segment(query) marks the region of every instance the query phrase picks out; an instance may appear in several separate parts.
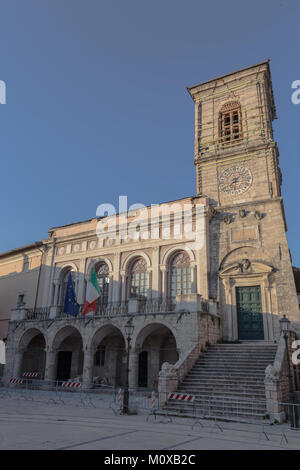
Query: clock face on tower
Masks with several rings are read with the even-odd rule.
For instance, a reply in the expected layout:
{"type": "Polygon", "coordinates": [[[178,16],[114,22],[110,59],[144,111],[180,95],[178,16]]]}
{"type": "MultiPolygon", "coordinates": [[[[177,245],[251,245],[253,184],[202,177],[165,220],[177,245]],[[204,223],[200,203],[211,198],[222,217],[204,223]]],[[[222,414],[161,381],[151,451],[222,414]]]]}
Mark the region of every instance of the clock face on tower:
{"type": "Polygon", "coordinates": [[[241,194],[248,190],[252,183],[252,175],[249,169],[244,167],[241,165],[237,165],[229,168],[224,171],[219,178],[219,186],[220,190],[232,196],[241,194]]]}

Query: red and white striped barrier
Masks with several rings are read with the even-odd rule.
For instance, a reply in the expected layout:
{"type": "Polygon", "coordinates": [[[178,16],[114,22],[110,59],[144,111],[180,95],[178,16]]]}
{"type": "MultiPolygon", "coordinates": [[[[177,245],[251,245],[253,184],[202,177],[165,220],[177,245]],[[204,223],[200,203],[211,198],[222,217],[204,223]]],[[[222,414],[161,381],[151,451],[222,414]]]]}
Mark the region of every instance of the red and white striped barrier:
{"type": "Polygon", "coordinates": [[[187,394],[179,393],[172,392],[168,394],[168,399],[170,400],[174,400],[183,401],[192,402],[195,400],[195,396],[190,394],[187,394]]]}
{"type": "Polygon", "coordinates": [[[9,383],[14,384],[19,384],[23,383],[23,379],[19,378],[11,378],[9,382],[9,383]]]}
{"type": "Polygon", "coordinates": [[[79,382],[62,382],[62,387],[69,388],[79,388],[81,387],[81,383],[79,382]]]}
{"type": "Polygon", "coordinates": [[[156,396],[155,391],[153,391],[152,393],[151,404],[153,410],[155,408],[156,396]]]}
{"type": "Polygon", "coordinates": [[[121,403],[122,397],[122,389],[120,389],[122,388],[118,389],[117,402],[117,403],[121,403]]]}
{"type": "Polygon", "coordinates": [[[38,377],[39,373],[35,372],[24,372],[23,375],[23,377],[38,377]]]}

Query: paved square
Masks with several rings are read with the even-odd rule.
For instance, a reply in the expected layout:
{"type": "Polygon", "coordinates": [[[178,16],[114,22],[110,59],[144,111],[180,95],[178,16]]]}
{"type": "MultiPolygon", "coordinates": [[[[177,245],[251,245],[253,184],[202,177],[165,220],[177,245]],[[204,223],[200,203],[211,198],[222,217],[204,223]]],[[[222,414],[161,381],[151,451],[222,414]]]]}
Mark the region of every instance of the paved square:
{"type": "Polygon", "coordinates": [[[261,424],[254,425],[250,424],[220,422],[217,427],[214,422],[205,421],[193,427],[195,420],[180,418],[176,418],[171,421],[167,418],[150,416],[147,421],[148,413],[145,409],[138,415],[126,416],[115,414],[110,407],[110,397],[106,395],[102,397],[98,396],[93,405],[87,405],[78,398],[70,394],[64,398],[64,402],[55,403],[49,400],[49,394],[41,392],[33,394],[31,399],[17,392],[7,396],[0,394],[0,450],[8,449],[13,450],[19,449],[78,450],[98,449],[111,450],[173,450],[236,449],[300,449],[300,432],[289,430],[287,425],[265,426],[266,435],[262,433],[263,429],[261,424]]]}

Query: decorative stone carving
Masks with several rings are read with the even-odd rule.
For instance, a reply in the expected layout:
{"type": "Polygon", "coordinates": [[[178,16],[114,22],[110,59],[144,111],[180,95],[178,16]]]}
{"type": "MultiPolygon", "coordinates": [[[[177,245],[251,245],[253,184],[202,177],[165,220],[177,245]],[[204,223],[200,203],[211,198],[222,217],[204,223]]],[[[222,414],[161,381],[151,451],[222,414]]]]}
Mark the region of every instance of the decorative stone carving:
{"type": "Polygon", "coordinates": [[[228,225],[231,223],[231,219],[229,215],[225,215],[223,219],[224,223],[228,225]]]}
{"type": "Polygon", "coordinates": [[[163,362],[161,369],[159,373],[159,377],[165,377],[167,378],[176,376],[177,378],[177,370],[175,366],[167,362],[165,362],[164,364],[163,362]]]}
{"type": "Polygon", "coordinates": [[[257,220],[261,220],[262,219],[262,215],[260,211],[256,210],[254,214],[254,215],[257,220]]]}
{"type": "Polygon", "coordinates": [[[246,217],[246,210],[244,209],[240,209],[239,212],[239,216],[242,218],[246,217]]]}
{"type": "Polygon", "coordinates": [[[265,380],[268,382],[275,382],[279,380],[279,371],[271,364],[267,366],[265,372],[265,380]]]}
{"type": "Polygon", "coordinates": [[[217,211],[211,206],[209,206],[208,209],[207,214],[210,222],[212,219],[212,218],[216,216],[217,215],[217,211]]]}
{"type": "Polygon", "coordinates": [[[243,259],[242,264],[242,268],[243,272],[248,270],[250,268],[251,264],[250,260],[248,259],[243,259]]]}

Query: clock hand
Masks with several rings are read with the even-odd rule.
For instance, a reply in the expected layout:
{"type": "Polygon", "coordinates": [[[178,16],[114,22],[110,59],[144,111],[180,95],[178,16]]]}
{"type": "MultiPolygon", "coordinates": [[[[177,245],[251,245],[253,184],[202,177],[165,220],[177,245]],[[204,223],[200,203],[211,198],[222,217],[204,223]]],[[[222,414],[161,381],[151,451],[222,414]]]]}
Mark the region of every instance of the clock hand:
{"type": "Polygon", "coordinates": [[[231,186],[236,183],[237,183],[239,178],[237,177],[235,178],[234,178],[230,185],[231,186]]]}

